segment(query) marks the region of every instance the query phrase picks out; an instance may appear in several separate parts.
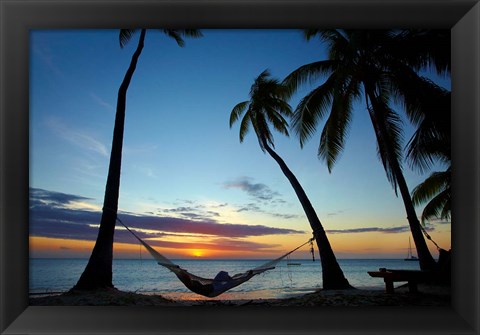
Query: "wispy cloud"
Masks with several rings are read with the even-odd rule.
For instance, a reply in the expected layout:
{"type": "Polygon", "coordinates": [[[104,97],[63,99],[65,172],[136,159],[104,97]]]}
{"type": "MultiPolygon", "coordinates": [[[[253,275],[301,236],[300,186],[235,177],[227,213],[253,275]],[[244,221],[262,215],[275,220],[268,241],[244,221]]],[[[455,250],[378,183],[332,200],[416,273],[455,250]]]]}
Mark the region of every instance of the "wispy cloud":
{"type": "Polygon", "coordinates": [[[108,151],[106,146],[102,143],[89,134],[83,132],[78,130],[73,129],[67,126],[56,118],[50,118],[47,122],[47,126],[59,136],[65,140],[77,146],[87,150],[95,152],[105,157],[108,157],[108,151]]]}
{"type": "Polygon", "coordinates": [[[285,219],[295,219],[301,217],[300,215],[295,214],[277,213],[279,212],[268,211],[260,207],[258,204],[254,203],[250,203],[240,206],[237,210],[237,212],[250,212],[261,213],[275,217],[285,219]]]}
{"type": "Polygon", "coordinates": [[[263,210],[255,203],[249,203],[240,207],[237,211],[238,212],[263,212],[263,210]]]}
{"type": "Polygon", "coordinates": [[[284,219],[296,219],[302,216],[294,214],[272,213],[267,213],[275,217],[281,218],[284,219]]]}
{"type": "Polygon", "coordinates": [[[38,45],[33,45],[32,49],[34,54],[36,55],[38,59],[40,59],[49,70],[57,76],[60,77],[64,77],[63,73],[55,63],[55,58],[50,49],[46,47],[38,45]]]}
{"type": "Polygon", "coordinates": [[[262,183],[253,183],[252,180],[254,179],[247,177],[240,177],[233,181],[229,181],[224,183],[224,187],[228,189],[231,188],[237,188],[245,192],[249,195],[257,199],[262,200],[271,200],[276,197],[277,197],[281,194],[272,190],[266,185],[262,183]]]}
{"type": "Polygon", "coordinates": [[[136,170],[147,177],[157,179],[158,177],[156,173],[154,168],[148,167],[147,166],[133,165],[134,169],[136,170]]]}
{"type": "Polygon", "coordinates": [[[158,145],[154,144],[147,144],[149,143],[135,146],[125,145],[123,149],[124,156],[125,155],[131,155],[146,154],[144,153],[150,154],[158,149],[158,145]]]}
{"type": "Polygon", "coordinates": [[[90,97],[100,106],[110,111],[114,111],[114,107],[109,103],[104,100],[94,93],[90,93],[90,97]]]}
{"type": "Polygon", "coordinates": [[[344,213],[346,211],[342,210],[338,210],[336,211],[335,211],[327,213],[327,216],[330,217],[339,215],[344,213]]]}
{"type": "Polygon", "coordinates": [[[207,220],[209,221],[216,222],[221,216],[220,212],[211,209],[219,208],[223,207],[223,204],[207,206],[203,204],[197,203],[191,200],[184,200],[183,203],[175,207],[163,208],[159,208],[157,212],[158,216],[167,216],[192,220],[197,221],[207,220]]]}
{"type": "Polygon", "coordinates": [[[84,201],[93,200],[93,199],[81,196],[45,190],[36,188],[29,188],[30,198],[30,207],[33,207],[41,205],[48,205],[54,207],[66,207],[75,202],[80,202],[84,201]]]}
{"type": "MultiPolygon", "coordinates": [[[[399,226],[397,227],[382,228],[380,227],[373,227],[357,228],[338,230],[326,230],[326,232],[331,234],[352,233],[363,233],[370,232],[391,233],[402,233],[410,231],[410,228],[407,226],[399,226]]],[[[426,227],[425,229],[428,231],[432,231],[435,229],[432,227],[426,227]]]]}

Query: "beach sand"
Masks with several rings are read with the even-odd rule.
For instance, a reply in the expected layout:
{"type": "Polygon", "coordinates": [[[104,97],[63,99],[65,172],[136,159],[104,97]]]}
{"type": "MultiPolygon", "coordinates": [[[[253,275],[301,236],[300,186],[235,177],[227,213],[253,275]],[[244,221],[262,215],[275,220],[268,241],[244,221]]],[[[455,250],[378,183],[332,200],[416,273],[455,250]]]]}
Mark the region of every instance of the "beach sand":
{"type": "Polygon", "coordinates": [[[284,299],[259,299],[237,300],[180,300],[176,301],[165,298],[160,295],[148,295],[122,291],[115,289],[107,289],[88,292],[69,292],[61,294],[39,297],[30,297],[30,305],[35,306],[160,306],[164,307],[187,306],[305,306],[411,306],[450,306],[450,288],[445,286],[418,284],[419,293],[410,293],[406,284],[396,288],[394,294],[388,294],[383,290],[363,290],[359,289],[341,290],[322,290],[296,297],[284,299]]]}

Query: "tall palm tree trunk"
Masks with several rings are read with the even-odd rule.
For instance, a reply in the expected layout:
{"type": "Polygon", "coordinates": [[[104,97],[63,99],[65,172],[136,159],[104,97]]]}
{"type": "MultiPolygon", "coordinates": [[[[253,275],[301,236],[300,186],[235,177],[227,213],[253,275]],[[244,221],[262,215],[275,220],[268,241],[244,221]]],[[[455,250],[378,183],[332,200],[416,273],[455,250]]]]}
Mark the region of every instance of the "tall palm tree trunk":
{"type": "Polygon", "coordinates": [[[340,289],[353,288],[345,277],[338,263],[322,225],[318,217],[305,192],[295,176],[288,167],[281,157],[272,149],[268,145],[264,140],[263,146],[269,154],[277,163],[286,177],[290,182],[304,210],[314,234],[319,251],[322,267],[322,273],[323,289],[340,289]]]}
{"type": "Polygon", "coordinates": [[[102,214],[99,231],[96,242],[88,263],[74,289],[87,289],[106,288],[113,287],[112,280],[113,245],[114,233],[117,215],[120,183],[121,165],[123,141],[127,91],[137,65],[138,60],[143,48],[146,30],[142,28],[138,46],[132,57],[131,61],[118,92],[118,95],[114,128],[111,153],[102,214]]]}
{"type": "MultiPolygon", "coordinates": [[[[410,228],[417,252],[419,260],[419,265],[422,270],[431,270],[435,269],[437,265],[428,248],[424,237],[420,227],[420,223],[417,216],[410,194],[408,187],[398,161],[393,153],[392,145],[389,139],[388,132],[383,122],[375,121],[375,118],[370,114],[372,125],[380,135],[381,138],[377,138],[378,145],[384,147],[393,173],[402,197],[410,228]]],[[[381,117],[381,109],[375,94],[367,83],[365,86],[365,91],[372,104],[376,117],[381,117]]]]}
{"type": "Polygon", "coordinates": [[[407,184],[397,163],[393,168],[396,175],[398,185],[404,204],[405,209],[407,214],[407,218],[418,255],[420,268],[423,270],[431,270],[436,267],[436,263],[431,254],[428,248],[423,234],[420,227],[420,223],[417,217],[407,184]]]}

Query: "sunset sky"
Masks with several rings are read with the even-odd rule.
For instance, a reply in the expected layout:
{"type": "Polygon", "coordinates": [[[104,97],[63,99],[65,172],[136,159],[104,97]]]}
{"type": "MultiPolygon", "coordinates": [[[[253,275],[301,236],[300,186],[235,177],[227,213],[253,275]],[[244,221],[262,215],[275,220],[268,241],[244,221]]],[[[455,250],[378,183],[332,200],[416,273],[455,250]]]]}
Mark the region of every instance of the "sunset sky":
{"type": "MultiPolygon", "coordinates": [[[[238,124],[229,129],[229,114],[236,104],[247,99],[254,78],[267,68],[280,80],[300,66],[326,57],[323,47],[318,40],[307,42],[299,30],[203,30],[203,38],[186,40],[184,49],[158,31],[148,30],[145,45],[128,92],[119,209],[119,218],[168,258],[274,258],[311,238],[310,226],[290,184],[272,158],[262,152],[253,132],[240,144],[238,124]]],[[[30,34],[30,257],[89,257],[96,237],[104,193],[113,129],[117,92],[138,41],[137,34],[123,50],[119,47],[118,30],[38,31],[30,34]]],[[[276,151],[286,162],[301,183],[315,208],[338,258],[397,258],[406,256],[410,233],[402,200],[396,197],[377,156],[374,134],[364,105],[358,103],[345,150],[331,174],[317,156],[319,133],[301,150],[297,137],[274,134],[276,151]]],[[[120,226],[115,233],[115,258],[147,257],[134,237],[120,226]]],[[[450,222],[436,222],[428,226],[431,236],[442,248],[450,249],[450,222]]],[[[404,164],[404,171],[410,190],[425,178],[404,164]]],[[[293,107],[314,86],[307,86],[289,101],[293,107]]],[[[450,89],[450,78],[440,78],[424,73],[443,87],[450,89]]],[[[405,122],[405,144],[412,134],[412,128],[405,122]]],[[[299,258],[309,257],[307,247],[294,254],[299,258]]],[[[435,247],[429,242],[434,257],[438,256],[435,247]]]]}

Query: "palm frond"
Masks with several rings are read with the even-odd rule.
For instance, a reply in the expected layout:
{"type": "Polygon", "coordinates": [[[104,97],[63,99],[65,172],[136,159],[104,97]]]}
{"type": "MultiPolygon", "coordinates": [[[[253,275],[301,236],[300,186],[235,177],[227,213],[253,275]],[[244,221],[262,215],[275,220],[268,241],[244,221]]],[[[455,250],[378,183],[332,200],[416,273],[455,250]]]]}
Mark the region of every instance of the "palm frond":
{"type": "Polygon", "coordinates": [[[122,48],[129,42],[131,38],[138,30],[139,29],[120,29],[119,36],[120,47],[122,48]]]}
{"type": "Polygon", "coordinates": [[[229,123],[231,129],[233,125],[243,113],[244,113],[248,106],[249,102],[250,101],[245,101],[238,103],[232,110],[230,115],[230,119],[229,123]]]}
{"type": "Polygon", "coordinates": [[[169,37],[175,40],[178,46],[183,47],[184,47],[185,44],[184,37],[198,38],[203,36],[202,34],[199,30],[193,29],[181,30],[183,29],[162,29],[162,32],[168,36],[169,37]]]}
{"type": "MultiPolygon", "coordinates": [[[[173,29],[161,29],[162,32],[171,38],[173,38],[180,47],[182,47],[186,44],[182,37],[198,38],[203,36],[200,30],[194,29],[177,30],[173,29]]],[[[139,29],[121,29],[119,34],[119,38],[121,49],[129,42],[132,37],[139,29]]]]}
{"type": "Polygon", "coordinates": [[[251,123],[250,114],[251,113],[247,112],[242,119],[240,126],[239,135],[239,139],[241,144],[243,142],[245,137],[249,131],[250,125],[251,123]]]}
{"type": "Polygon", "coordinates": [[[329,75],[338,68],[339,64],[334,60],[325,60],[304,65],[295,70],[291,73],[284,79],[282,83],[286,86],[290,95],[297,91],[301,86],[308,83],[313,84],[317,82],[321,77],[329,75]]]}
{"type": "Polygon", "coordinates": [[[280,98],[273,98],[271,102],[271,107],[278,113],[282,116],[289,117],[293,116],[292,108],[288,102],[280,98]]]}
{"type": "Polygon", "coordinates": [[[450,219],[451,217],[451,189],[449,188],[440,194],[438,195],[443,198],[444,204],[442,210],[440,214],[440,218],[445,219],[450,219]]]}
{"type": "Polygon", "coordinates": [[[325,161],[329,172],[331,172],[338,157],[343,150],[345,145],[345,141],[348,134],[352,117],[352,102],[357,97],[358,91],[358,87],[357,82],[351,80],[348,86],[345,90],[336,90],[333,96],[333,100],[331,106],[331,111],[322,131],[318,153],[319,158],[325,161]]]}
{"type": "Polygon", "coordinates": [[[401,170],[402,152],[401,144],[403,135],[402,128],[402,122],[397,113],[388,106],[377,100],[368,108],[374,129],[377,141],[377,153],[383,165],[388,179],[397,194],[397,176],[393,166],[397,165],[401,170]]]}
{"type": "Polygon", "coordinates": [[[421,174],[429,170],[436,161],[447,165],[451,160],[451,147],[450,134],[442,135],[441,131],[436,130],[434,125],[430,127],[427,123],[426,119],[418,128],[407,144],[407,159],[411,167],[418,170],[421,174]]]}
{"type": "Polygon", "coordinates": [[[437,161],[448,163],[451,159],[451,154],[450,150],[451,146],[450,95],[450,91],[440,96],[434,96],[435,100],[430,107],[422,111],[422,119],[412,137],[407,144],[407,159],[411,167],[418,170],[423,173],[427,170],[437,161]]]}
{"type": "Polygon", "coordinates": [[[421,218],[422,224],[431,219],[450,219],[450,194],[449,190],[444,190],[431,199],[425,207],[422,213],[421,218]]]}
{"type": "Polygon", "coordinates": [[[418,206],[428,201],[422,213],[421,219],[423,224],[428,220],[433,218],[448,219],[450,218],[451,208],[451,167],[448,167],[446,171],[432,173],[428,178],[418,185],[415,188],[412,192],[412,200],[414,205],[418,206]]]}
{"type": "Polygon", "coordinates": [[[312,39],[313,37],[317,36],[317,35],[320,31],[320,29],[304,29],[303,31],[303,35],[306,40],[308,41],[312,39]]]}
{"type": "Polygon", "coordinates": [[[274,108],[268,107],[264,110],[266,110],[266,114],[269,121],[277,131],[288,137],[289,136],[288,127],[289,127],[288,123],[284,117],[278,112],[274,108]]]}
{"type": "Polygon", "coordinates": [[[440,172],[434,172],[427,178],[423,182],[416,186],[412,192],[412,200],[414,205],[418,206],[428,201],[433,198],[438,194],[448,188],[450,184],[450,170],[440,172]]]}
{"type": "Polygon", "coordinates": [[[424,114],[430,110],[447,109],[450,114],[450,92],[437,85],[427,78],[420,76],[409,67],[404,65],[397,61],[393,61],[389,66],[393,69],[389,72],[390,82],[390,87],[394,97],[397,102],[402,104],[410,120],[413,124],[417,125],[423,120],[424,114]]]}
{"type": "Polygon", "coordinates": [[[435,69],[438,74],[448,75],[451,70],[451,34],[450,30],[444,29],[411,29],[405,30],[398,34],[389,46],[389,53],[393,54],[404,63],[416,70],[426,69],[431,68],[435,69]]]}
{"type": "Polygon", "coordinates": [[[340,39],[344,38],[343,37],[340,32],[340,30],[334,29],[306,29],[303,31],[305,39],[308,41],[314,37],[318,35],[320,39],[325,41],[336,42],[340,39]]]}
{"type": "Polygon", "coordinates": [[[333,99],[333,96],[338,86],[337,72],[335,72],[321,85],[302,98],[295,110],[294,110],[292,118],[292,126],[296,134],[299,138],[300,144],[303,148],[304,143],[315,133],[317,124],[327,113],[333,99]]]}
{"type": "Polygon", "coordinates": [[[349,41],[346,37],[345,30],[335,29],[305,29],[304,32],[304,36],[308,42],[312,37],[318,36],[322,42],[326,44],[329,51],[329,60],[340,60],[344,58],[343,56],[349,48],[349,41]]]}

